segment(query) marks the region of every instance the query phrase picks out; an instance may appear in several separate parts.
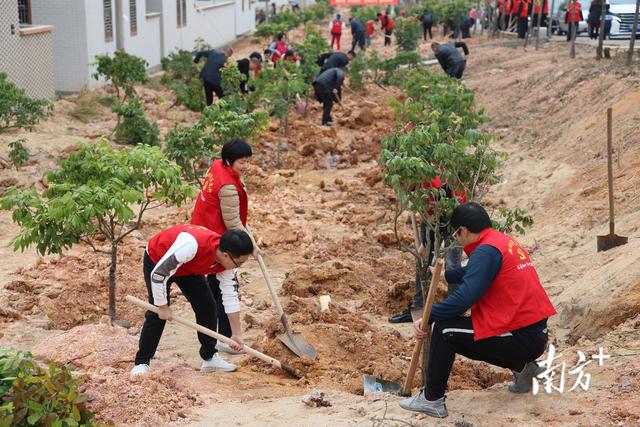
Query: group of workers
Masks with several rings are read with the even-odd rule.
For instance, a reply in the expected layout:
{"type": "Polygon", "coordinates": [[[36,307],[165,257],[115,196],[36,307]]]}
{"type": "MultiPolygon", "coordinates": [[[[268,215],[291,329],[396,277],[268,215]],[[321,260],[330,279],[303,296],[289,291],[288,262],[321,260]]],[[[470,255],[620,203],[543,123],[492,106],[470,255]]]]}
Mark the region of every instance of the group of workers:
{"type": "MultiPolygon", "coordinates": [[[[421,318],[414,322],[413,330],[417,339],[430,339],[428,370],[424,387],[414,396],[399,402],[402,408],[436,417],[448,416],[444,400],[448,380],[456,354],[512,370],[514,379],[507,389],[517,394],[530,391],[532,379],[542,371],[535,361],[545,350],[548,338],[546,320],[556,312],[542,286],[528,253],[516,240],[492,228],[492,223],[485,209],[477,203],[467,200],[464,192],[453,191],[448,182],[438,177],[425,185],[440,189],[458,203],[447,224],[439,225],[447,251],[445,269],[441,278],[448,286],[448,295],[444,300],[433,305],[427,330],[421,329],[421,318]],[[463,249],[468,258],[467,266],[461,267],[463,249]]],[[[233,371],[237,368],[218,353],[242,354],[244,345],[242,334],[238,293],[237,269],[259,250],[248,228],[248,196],[242,177],[248,171],[252,155],[252,147],[243,139],[232,139],[223,145],[220,156],[211,165],[193,209],[190,223],[171,226],[149,239],[143,258],[143,270],[149,303],[158,307],[158,313],[146,311],[131,377],[148,373],[166,322],[174,317],[170,305],[170,286],[176,283],[194,311],[197,323],[230,338],[233,345],[227,345],[199,332],[201,372],[233,371]]],[[[340,102],[346,67],[357,56],[353,49],[347,53],[331,52],[321,55],[317,60],[320,70],[313,83],[316,98],[323,103],[322,125],[330,127],[333,102],[340,102]]],[[[223,97],[219,71],[233,52],[230,48],[196,53],[195,62],[206,56],[207,60],[201,74],[209,105],[214,95],[223,97]]],[[[292,59],[286,44],[286,36],[280,35],[264,53],[254,52],[248,58],[237,61],[240,71],[247,76],[253,71],[255,77],[264,63],[292,59]]],[[[466,62],[456,48],[462,48],[466,57],[470,51],[463,42],[441,44],[434,42],[430,45],[446,74],[456,78],[462,77],[466,62]]],[[[415,293],[411,307],[399,315],[390,317],[391,322],[412,322],[411,308],[418,309],[424,305],[420,277],[417,273],[415,293]]],[[[434,242],[434,232],[427,233],[427,222],[421,221],[421,245],[418,252],[432,263],[433,253],[426,254],[427,241],[434,242]]],[[[333,42],[340,48],[340,39],[336,24],[330,24],[333,42]]],[[[383,25],[385,39],[392,31],[383,25]]],[[[362,41],[359,35],[353,48],[362,41]]],[[[341,21],[339,14],[334,21],[341,21]]]]}

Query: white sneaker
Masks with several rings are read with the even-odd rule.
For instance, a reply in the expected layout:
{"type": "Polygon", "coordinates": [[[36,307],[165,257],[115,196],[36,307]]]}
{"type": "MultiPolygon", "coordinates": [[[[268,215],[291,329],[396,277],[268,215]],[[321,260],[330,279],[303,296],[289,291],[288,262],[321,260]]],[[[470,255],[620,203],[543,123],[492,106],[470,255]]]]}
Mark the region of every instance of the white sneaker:
{"type": "Polygon", "coordinates": [[[443,418],[449,416],[444,402],[445,401],[445,397],[432,401],[427,400],[425,396],[424,389],[420,389],[420,391],[414,396],[401,400],[398,404],[404,409],[424,413],[432,417],[443,418]]]}
{"type": "Polygon", "coordinates": [[[233,364],[225,360],[220,356],[216,352],[211,359],[203,361],[201,367],[201,372],[212,372],[216,371],[229,372],[235,371],[237,367],[233,364]]]}
{"type": "Polygon", "coordinates": [[[133,378],[139,375],[144,375],[149,373],[150,371],[150,366],[147,364],[138,364],[140,365],[135,365],[132,369],[130,373],[131,378],[133,378]]]}
{"type": "Polygon", "coordinates": [[[221,341],[218,341],[215,347],[219,352],[223,352],[234,355],[243,354],[246,352],[244,350],[238,351],[237,351],[232,348],[227,344],[221,341]]]}

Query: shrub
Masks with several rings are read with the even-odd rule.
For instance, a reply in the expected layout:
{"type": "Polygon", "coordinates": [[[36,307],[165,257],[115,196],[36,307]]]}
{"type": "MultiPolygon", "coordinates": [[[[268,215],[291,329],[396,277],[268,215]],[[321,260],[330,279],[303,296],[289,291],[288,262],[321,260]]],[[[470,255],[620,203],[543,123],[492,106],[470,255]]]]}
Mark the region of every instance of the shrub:
{"type": "Polygon", "coordinates": [[[145,117],[139,98],[133,98],[128,102],[118,101],[111,111],[118,114],[118,123],[115,129],[114,140],[119,143],[133,145],[140,144],[155,145],[159,145],[159,132],[158,128],[155,124],[151,124],[145,117]]]}
{"type": "Polygon", "coordinates": [[[199,68],[193,61],[193,56],[190,52],[183,50],[179,50],[171,53],[166,57],[162,58],[162,68],[165,73],[160,80],[162,84],[173,91],[176,97],[176,104],[183,105],[193,111],[199,112],[203,110],[206,104],[201,80],[199,78],[199,68]]]}
{"type": "Polygon", "coordinates": [[[421,36],[421,24],[413,17],[404,17],[396,20],[395,27],[396,40],[400,50],[408,52],[417,50],[418,42],[421,36]]]}
{"type": "Polygon", "coordinates": [[[25,426],[29,425],[62,427],[71,426],[85,426],[92,427],[98,425],[93,421],[94,415],[85,406],[88,397],[78,390],[79,382],[72,377],[71,369],[67,366],[59,367],[52,361],[47,369],[40,368],[33,359],[30,353],[18,351],[8,348],[0,348],[0,394],[3,398],[0,404],[0,426],[25,426]]]}
{"type": "Polygon", "coordinates": [[[148,64],[144,59],[127,53],[122,51],[115,51],[113,58],[108,55],[97,55],[92,65],[96,66],[96,71],[92,76],[97,80],[102,77],[108,82],[112,83],[116,89],[117,96],[125,100],[130,97],[135,95],[134,85],[137,83],[145,83],[149,80],[146,74],[146,68],[148,64]]]}
{"type": "Polygon", "coordinates": [[[355,6],[350,8],[351,16],[358,20],[364,24],[369,20],[376,20],[378,15],[376,14],[380,12],[380,8],[375,6],[368,6],[364,7],[360,6],[355,6]]]}
{"type": "Polygon", "coordinates": [[[36,99],[29,97],[24,89],[19,88],[8,80],[6,73],[0,72],[0,133],[10,129],[22,129],[31,130],[38,121],[42,120],[52,114],[53,106],[49,101],[42,99],[36,99]]]}
{"type": "Polygon", "coordinates": [[[24,144],[26,140],[22,138],[17,140],[10,143],[9,144],[10,149],[9,154],[9,159],[12,165],[18,170],[27,163],[30,156],[29,152],[24,144]]]}
{"type": "Polygon", "coordinates": [[[367,62],[364,54],[362,54],[357,56],[351,63],[348,68],[349,85],[354,89],[359,90],[364,89],[364,82],[365,76],[364,74],[366,70],[367,62]]]}

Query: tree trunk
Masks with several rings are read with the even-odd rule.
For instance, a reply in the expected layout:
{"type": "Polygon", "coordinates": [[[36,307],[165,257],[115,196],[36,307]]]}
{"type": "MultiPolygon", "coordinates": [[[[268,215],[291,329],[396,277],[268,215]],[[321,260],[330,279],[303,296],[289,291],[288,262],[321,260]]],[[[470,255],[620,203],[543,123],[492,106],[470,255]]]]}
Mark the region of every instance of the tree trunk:
{"type": "Polygon", "coordinates": [[[598,43],[597,51],[596,56],[596,60],[601,60],[603,55],[603,45],[604,35],[605,21],[604,21],[606,13],[606,0],[601,0],[601,9],[602,7],[600,18],[600,23],[598,43]]]}
{"type": "MultiPolygon", "coordinates": [[[[573,22],[571,25],[572,28],[571,33],[571,39],[570,58],[575,58],[575,38],[576,40],[578,30],[579,22],[577,23],[573,22]]],[[[572,21],[575,20],[575,16],[576,6],[577,1],[573,0],[572,2],[573,4],[573,8],[571,12],[572,15],[570,17],[572,21]]]]}
{"type": "Polygon", "coordinates": [[[636,6],[633,24],[632,32],[630,41],[629,50],[626,63],[627,67],[632,65],[634,46],[635,41],[637,32],[637,28],[638,24],[640,7],[640,0],[636,0],[636,6]]]}
{"type": "Polygon", "coordinates": [[[552,26],[553,16],[555,4],[555,0],[552,0],[551,4],[551,8],[549,9],[549,13],[547,17],[547,38],[551,38],[552,32],[552,26]]]}
{"type": "MultiPolygon", "coordinates": [[[[535,5],[532,3],[536,0],[532,0],[531,7],[531,12],[529,16],[530,24],[531,25],[528,25],[527,31],[525,35],[524,48],[526,49],[527,45],[528,47],[528,42],[534,27],[533,17],[535,9],[535,5]]],[[[540,11],[541,13],[542,8],[542,6],[540,11]]]]}
{"type": "MultiPolygon", "coordinates": [[[[542,20],[541,19],[543,13],[545,2],[549,1],[547,0],[541,0],[540,9],[538,13],[537,20],[536,40],[535,45],[535,50],[538,50],[539,48],[540,31],[541,25],[542,20]]],[[[533,26],[533,21],[532,24],[533,26]]]]}
{"type": "Polygon", "coordinates": [[[112,241],[111,254],[111,263],[109,271],[109,308],[108,310],[111,321],[115,321],[116,317],[116,297],[115,293],[116,285],[116,279],[115,272],[116,274],[117,256],[117,243],[114,241],[112,241]]]}
{"type": "MultiPolygon", "coordinates": [[[[427,376],[429,363],[430,339],[423,344],[422,367],[422,376],[423,386],[426,386],[427,382],[427,376]]],[[[431,242],[432,248],[427,248],[433,251],[433,255],[432,262],[440,258],[441,235],[440,234],[439,217],[435,224],[439,224],[435,228],[435,237],[434,242],[431,242]]],[[[429,291],[430,281],[430,272],[428,264],[425,269],[429,274],[423,282],[421,278],[421,282],[423,293],[423,304],[429,291]]],[[[436,282],[436,287],[438,283],[436,282]]]]}

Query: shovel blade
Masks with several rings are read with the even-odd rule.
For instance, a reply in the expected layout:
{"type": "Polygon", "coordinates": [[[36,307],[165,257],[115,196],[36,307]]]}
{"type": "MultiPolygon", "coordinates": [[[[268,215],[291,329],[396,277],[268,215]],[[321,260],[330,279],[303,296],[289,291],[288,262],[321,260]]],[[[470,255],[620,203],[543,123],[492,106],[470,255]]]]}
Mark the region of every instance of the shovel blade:
{"type": "Polygon", "coordinates": [[[315,360],[317,353],[314,347],[309,344],[304,338],[301,334],[291,333],[286,333],[278,335],[278,337],[283,344],[299,357],[303,357],[306,356],[313,360],[315,360]]]}
{"type": "Polygon", "coordinates": [[[371,393],[384,392],[394,394],[399,396],[402,395],[402,390],[403,388],[401,384],[394,382],[375,377],[367,374],[363,374],[364,391],[364,395],[371,393]]]}
{"type": "Polygon", "coordinates": [[[597,252],[605,251],[628,243],[628,237],[620,236],[613,234],[608,234],[610,235],[597,236],[597,252]]]}

